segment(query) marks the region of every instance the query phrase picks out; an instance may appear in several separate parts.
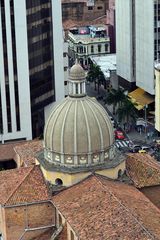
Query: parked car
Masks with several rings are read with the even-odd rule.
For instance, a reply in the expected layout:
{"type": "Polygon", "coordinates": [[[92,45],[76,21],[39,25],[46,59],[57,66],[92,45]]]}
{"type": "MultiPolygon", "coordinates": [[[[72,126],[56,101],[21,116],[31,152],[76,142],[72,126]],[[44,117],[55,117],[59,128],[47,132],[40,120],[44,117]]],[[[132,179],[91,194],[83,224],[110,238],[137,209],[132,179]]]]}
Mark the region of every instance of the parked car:
{"type": "Polygon", "coordinates": [[[137,152],[139,153],[143,153],[141,154],[146,153],[147,153],[147,151],[142,149],[141,149],[137,152]]]}
{"type": "Polygon", "coordinates": [[[134,145],[130,148],[130,152],[135,153],[139,152],[140,149],[141,151],[141,146],[139,145],[134,145]]]}
{"type": "Polygon", "coordinates": [[[115,139],[121,139],[121,140],[125,139],[125,137],[123,131],[119,130],[115,130],[114,135],[115,133],[115,139]]]}
{"type": "Polygon", "coordinates": [[[141,150],[145,150],[146,152],[150,150],[152,148],[149,146],[142,145],[141,148],[141,150]]]}
{"type": "Polygon", "coordinates": [[[138,145],[134,145],[130,148],[130,152],[137,153],[137,152],[141,153],[145,153],[150,151],[151,150],[150,146],[142,145],[143,146],[138,145]]]}

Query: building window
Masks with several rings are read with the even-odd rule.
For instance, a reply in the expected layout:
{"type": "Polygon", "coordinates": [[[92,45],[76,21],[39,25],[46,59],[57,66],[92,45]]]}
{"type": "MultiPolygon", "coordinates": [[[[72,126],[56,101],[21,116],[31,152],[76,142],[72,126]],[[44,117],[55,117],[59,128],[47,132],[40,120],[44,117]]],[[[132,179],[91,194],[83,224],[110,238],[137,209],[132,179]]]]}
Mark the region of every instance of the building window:
{"type": "Polygon", "coordinates": [[[51,159],[51,152],[48,152],[47,155],[48,159],[51,159]]]}
{"type": "Polygon", "coordinates": [[[76,89],[76,94],[78,94],[78,84],[75,85],[76,89]]]}
{"type": "Polygon", "coordinates": [[[83,53],[83,46],[80,46],[79,51],[81,53],[83,53]]]}
{"type": "Polygon", "coordinates": [[[95,46],[91,45],[91,53],[94,53],[94,47],[95,46]]]}
{"type": "Polygon", "coordinates": [[[99,155],[96,155],[96,153],[93,157],[93,162],[95,163],[99,161],[99,155]]]}
{"type": "Polygon", "coordinates": [[[94,7],[90,6],[88,8],[89,12],[91,10],[93,10],[93,8],[94,7]]]}
{"type": "Polygon", "coordinates": [[[101,45],[99,43],[98,47],[98,51],[100,54],[101,50],[101,45]]]}
{"type": "Polygon", "coordinates": [[[60,156],[58,155],[56,155],[55,158],[56,161],[60,161],[60,156]]]}
{"type": "Polygon", "coordinates": [[[105,52],[108,52],[108,44],[105,44],[105,52]]]}
{"type": "Polygon", "coordinates": [[[66,160],[67,163],[72,163],[73,161],[72,157],[68,156],[66,160]]]}
{"type": "Polygon", "coordinates": [[[82,87],[82,83],[80,83],[80,93],[82,93],[83,92],[82,87]]]}
{"type": "Polygon", "coordinates": [[[102,6],[98,6],[97,9],[100,10],[104,8],[102,6]]]}
{"type": "Polygon", "coordinates": [[[118,177],[119,179],[122,175],[122,171],[123,170],[119,169],[118,173],[118,177]]]}

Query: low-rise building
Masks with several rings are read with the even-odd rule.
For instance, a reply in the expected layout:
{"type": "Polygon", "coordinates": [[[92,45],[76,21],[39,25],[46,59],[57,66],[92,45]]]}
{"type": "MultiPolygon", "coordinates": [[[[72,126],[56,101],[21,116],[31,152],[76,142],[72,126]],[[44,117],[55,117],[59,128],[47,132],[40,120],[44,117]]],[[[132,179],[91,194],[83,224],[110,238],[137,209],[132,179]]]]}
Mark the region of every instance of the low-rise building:
{"type": "Polygon", "coordinates": [[[99,55],[103,55],[109,53],[110,53],[110,39],[107,35],[106,33],[106,29],[104,25],[100,25],[102,26],[91,26],[76,28],[71,29],[68,34],[69,54],[70,62],[71,66],[77,57],[82,66],[87,66],[90,62],[89,60],[90,56],[99,55]]]}

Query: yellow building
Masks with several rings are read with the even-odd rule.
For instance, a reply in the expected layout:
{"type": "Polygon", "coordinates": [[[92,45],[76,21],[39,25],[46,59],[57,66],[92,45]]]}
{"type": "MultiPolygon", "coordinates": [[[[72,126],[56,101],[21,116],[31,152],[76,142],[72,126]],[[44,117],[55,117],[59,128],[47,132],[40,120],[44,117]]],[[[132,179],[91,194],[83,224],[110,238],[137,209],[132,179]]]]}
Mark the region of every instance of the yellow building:
{"type": "Polygon", "coordinates": [[[123,173],[125,169],[125,160],[123,155],[121,155],[114,145],[114,139],[113,126],[107,113],[103,107],[98,103],[96,99],[88,97],[86,93],[86,76],[82,67],[77,63],[70,69],[69,86],[69,96],[56,106],[52,110],[45,127],[44,136],[44,151],[40,153],[38,159],[45,179],[54,185],[70,186],[82,180],[93,173],[97,173],[113,179],[117,179],[119,175],[123,173]]]}

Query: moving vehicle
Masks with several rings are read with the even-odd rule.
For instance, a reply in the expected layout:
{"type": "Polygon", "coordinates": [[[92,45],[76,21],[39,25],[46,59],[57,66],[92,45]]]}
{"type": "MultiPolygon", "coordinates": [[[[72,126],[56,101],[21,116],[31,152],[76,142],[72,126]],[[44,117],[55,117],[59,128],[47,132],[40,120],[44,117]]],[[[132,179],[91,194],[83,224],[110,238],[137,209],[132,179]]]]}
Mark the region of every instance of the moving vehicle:
{"type": "Polygon", "coordinates": [[[119,130],[115,130],[114,132],[115,136],[115,139],[121,139],[121,140],[125,139],[125,137],[123,131],[119,130]]]}

